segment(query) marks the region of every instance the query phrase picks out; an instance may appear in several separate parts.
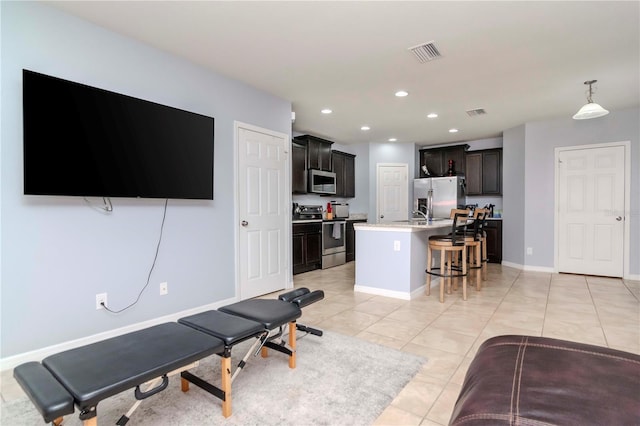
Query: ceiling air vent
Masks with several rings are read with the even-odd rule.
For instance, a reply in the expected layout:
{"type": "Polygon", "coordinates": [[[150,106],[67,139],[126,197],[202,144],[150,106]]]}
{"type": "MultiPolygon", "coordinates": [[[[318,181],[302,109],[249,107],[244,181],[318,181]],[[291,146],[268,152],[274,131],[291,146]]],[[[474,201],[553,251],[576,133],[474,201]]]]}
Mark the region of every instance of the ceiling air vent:
{"type": "Polygon", "coordinates": [[[467,110],[466,113],[471,117],[487,114],[485,110],[482,108],[477,108],[475,109],[467,110]]]}
{"type": "Polygon", "coordinates": [[[413,53],[420,63],[423,63],[437,59],[443,57],[435,45],[433,41],[422,44],[412,47],[408,49],[413,53]]]}

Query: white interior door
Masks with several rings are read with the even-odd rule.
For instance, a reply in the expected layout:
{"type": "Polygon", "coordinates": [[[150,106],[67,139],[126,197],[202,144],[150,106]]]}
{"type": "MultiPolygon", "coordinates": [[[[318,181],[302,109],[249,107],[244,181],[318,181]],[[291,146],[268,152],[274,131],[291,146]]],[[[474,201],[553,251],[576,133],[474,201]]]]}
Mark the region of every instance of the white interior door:
{"type": "Polygon", "coordinates": [[[287,202],[286,191],[289,187],[288,182],[286,147],[287,136],[251,126],[236,123],[236,136],[238,151],[238,247],[239,291],[242,300],[272,292],[285,288],[287,281],[287,251],[289,235],[287,231],[289,209],[284,208],[287,202]]]}
{"type": "Polygon", "coordinates": [[[409,219],[408,204],[408,164],[377,164],[377,222],[381,223],[405,220],[409,219]]]}
{"type": "Polygon", "coordinates": [[[559,151],[558,159],[558,271],[562,272],[619,277],[623,277],[624,259],[625,169],[625,146],[612,146],[559,151]]]}

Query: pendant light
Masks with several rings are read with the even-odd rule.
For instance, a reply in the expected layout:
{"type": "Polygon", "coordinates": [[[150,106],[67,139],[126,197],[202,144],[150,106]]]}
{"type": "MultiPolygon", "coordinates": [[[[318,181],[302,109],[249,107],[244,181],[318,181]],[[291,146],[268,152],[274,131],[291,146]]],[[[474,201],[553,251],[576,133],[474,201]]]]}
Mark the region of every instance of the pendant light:
{"type": "Polygon", "coordinates": [[[589,86],[587,99],[588,103],[583,106],[572,118],[577,120],[597,118],[608,114],[610,112],[598,104],[593,102],[592,97],[593,92],[592,88],[592,84],[596,83],[598,80],[591,80],[589,81],[585,81],[584,84],[589,86]]]}

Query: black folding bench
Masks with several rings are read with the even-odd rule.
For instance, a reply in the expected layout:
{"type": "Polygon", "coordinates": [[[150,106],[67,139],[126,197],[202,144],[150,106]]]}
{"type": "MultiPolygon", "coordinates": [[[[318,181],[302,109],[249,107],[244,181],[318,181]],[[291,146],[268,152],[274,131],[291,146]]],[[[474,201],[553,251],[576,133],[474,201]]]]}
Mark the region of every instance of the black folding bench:
{"type": "Polygon", "coordinates": [[[222,400],[223,416],[231,416],[231,383],[244,366],[249,356],[259,345],[264,357],[269,347],[289,355],[289,368],[295,368],[296,330],[322,336],[321,331],[299,325],[295,322],[301,315],[301,308],[324,298],[324,293],[319,290],[311,292],[305,287],[280,295],[278,300],[266,299],[251,299],[223,307],[216,311],[208,311],[181,319],[176,323],[165,323],[52,355],[40,362],[29,362],[14,368],[14,377],[39,411],[45,421],[59,426],[64,415],[73,414],[75,405],[80,412],[79,416],[85,426],[97,425],[97,406],[100,401],[132,388],[138,402],[116,422],[119,426],[126,424],[131,414],[142,400],[167,388],[170,374],[181,372],[182,391],[188,391],[190,381],[222,400]],[[184,370],[194,367],[198,361],[212,354],[221,355],[221,389],[184,370]],[[230,363],[232,346],[251,338],[257,338],[256,342],[242,360],[232,377],[230,363]],[[283,339],[279,344],[274,341],[284,335],[288,325],[288,348],[283,339]],[[140,386],[152,380],[151,384],[143,391],[140,386]]]}
{"type": "Polygon", "coordinates": [[[179,319],[178,323],[186,325],[207,334],[223,340],[226,347],[221,354],[221,390],[187,371],[181,373],[183,391],[188,391],[189,383],[193,383],[222,400],[222,410],[225,417],[231,416],[231,383],[242,369],[251,353],[259,346],[263,357],[267,356],[269,348],[289,355],[289,368],[296,368],[296,330],[321,336],[323,332],[295,323],[301,315],[301,308],[324,298],[324,293],[319,290],[311,292],[305,287],[280,295],[278,300],[266,299],[252,299],[243,301],[214,310],[179,319]],[[243,358],[232,375],[230,361],[232,346],[256,336],[256,341],[243,358]],[[284,335],[283,327],[288,324],[288,348],[283,341],[276,344],[275,340],[284,335]],[[276,334],[271,332],[277,329],[276,334]]]}

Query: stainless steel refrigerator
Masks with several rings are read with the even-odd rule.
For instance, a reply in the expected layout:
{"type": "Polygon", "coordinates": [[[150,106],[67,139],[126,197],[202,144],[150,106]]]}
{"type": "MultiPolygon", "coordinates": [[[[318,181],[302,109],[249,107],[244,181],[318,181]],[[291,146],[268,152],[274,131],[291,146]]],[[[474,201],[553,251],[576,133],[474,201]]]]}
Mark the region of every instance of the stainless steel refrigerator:
{"type": "MultiPolygon", "coordinates": [[[[413,210],[421,212],[433,218],[449,218],[451,209],[465,206],[465,180],[463,175],[458,176],[426,178],[414,179],[414,203],[413,210]]],[[[414,217],[421,216],[414,213],[414,217]]]]}

